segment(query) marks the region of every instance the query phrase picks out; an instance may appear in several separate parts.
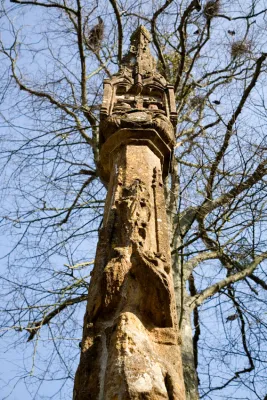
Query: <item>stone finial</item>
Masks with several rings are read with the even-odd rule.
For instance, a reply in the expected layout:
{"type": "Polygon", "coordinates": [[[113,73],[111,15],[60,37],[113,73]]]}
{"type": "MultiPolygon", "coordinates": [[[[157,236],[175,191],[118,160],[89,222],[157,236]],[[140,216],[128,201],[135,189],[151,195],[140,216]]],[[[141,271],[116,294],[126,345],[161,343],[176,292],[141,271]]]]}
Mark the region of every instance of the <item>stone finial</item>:
{"type": "MultiPolygon", "coordinates": [[[[147,29],[143,26],[139,26],[136,31],[133,32],[130,42],[131,42],[129,51],[124,57],[122,61],[122,65],[133,69],[134,76],[140,75],[139,80],[141,80],[143,76],[156,73],[156,61],[152,55],[150,51],[149,44],[151,42],[151,38],[150,34],[147,29]]],[[[137,82],[138,83],[138,77],[137,82]]]]}

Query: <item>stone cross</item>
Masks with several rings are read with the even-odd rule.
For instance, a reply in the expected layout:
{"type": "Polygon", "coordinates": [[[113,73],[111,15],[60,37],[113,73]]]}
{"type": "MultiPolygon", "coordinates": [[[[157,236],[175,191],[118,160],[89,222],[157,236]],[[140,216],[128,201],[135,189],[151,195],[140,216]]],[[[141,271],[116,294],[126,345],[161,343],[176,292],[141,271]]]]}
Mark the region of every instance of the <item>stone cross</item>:
{"type": "Polygon", "coordinates": [[[150,34],[142,25],[132,34],[130,49],[123,59],[119,72],[104,81],[104,95],[101,111],[100,134],[100,176],[108,187],[103,223],[100,233],[94,269],[92,274],[84,323],[81,357],[75,380],[74,400],[114,400],[161,399],[184,400],[185,396],[180,349],[180,339],[176,315],[163,181],[170,169],[172,152],[175,142],[174,131],[177,121],[177,117],[173,87],[156,71],[156,63],[149,50],[150,34]]]}

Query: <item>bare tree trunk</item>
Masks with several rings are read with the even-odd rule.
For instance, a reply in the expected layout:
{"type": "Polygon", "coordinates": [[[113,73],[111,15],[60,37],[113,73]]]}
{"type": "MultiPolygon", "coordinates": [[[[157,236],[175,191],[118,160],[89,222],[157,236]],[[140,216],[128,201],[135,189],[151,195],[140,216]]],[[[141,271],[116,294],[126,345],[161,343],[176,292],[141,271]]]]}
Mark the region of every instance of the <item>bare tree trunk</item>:
{"type": "MultiPolygon", "coordinates": [[[[183,259],[183,255],[178,252],[173,253],[172,261],[172,265],[177,314],[182,344],[181,348],[182,352],[183,371],[186,394],[186,400],[199,400],[198,385],[198,378],[196,368],[196,361],[193,344],[193,334],[191,320],[191,310],[186,306],[188,297],[189,295],[186,288],[186,282],[190,271],[184,270],[183,259]]],[[[170,175],[171,189],[165,193],[168,206],[168,219],[170,230],[170,235],[172,238],[172,249],[179,249],[182,243],[182,233],[188,223],[190,225],[190,218],[184,222],[180,220],[177,215],[179,196],[179,189],[180,185],[179,178],[179,165],[174,157],[172,174],[170,175]]]]}
{"type": "MultiPolygon", "coordinates": [[[[176,302],[176,306],[181,336],[182,346],[181,345],[183,367],[184,381],[186,393],[186,400],[199,400],[198,385],[198,378],[196,368],[196,362],[193,344],[193,333],[191,319],[192,311],[186,306],[188,295],[185,285],[185,276],[188,271],[183,271],[183,267],[179,255],[175,255],[173,258],[174,284],[176,302]]],[[[175,247],[178,248],[178,242],[179,238],[175,238],[175,247]]]]}
{"type": "Polygon", "coordinates": [[[198,378],[195,366],[195,356],[193,346],[192,330],[191,317],[191,312],[184,310],[183,316],[183,320],[181,329],[182,347],[182,356],[184,379],[186,391],[186,400],[199,400],[198,385],[198,378]]]}
{"type": "MultiPolygon", "coordinates": [[[[191,311],[185,306],[183,306],[181,325],[180,329],[182,346],[181,345],[183,367],[184,381],[186,393],[186,400],[199,400],[198,387],[198,378],[196,370],[195,358],[193,344],[193,334],[191,320],[191,311]]],[[[179,321],[180,320],[181,314],[181,291],[180,282],[178,283],[175,275],[174,281],[176,297],[176,304],[179,321]]],[[[185,295],[184,298],[185,299],[187,295],[185,295]]]]}

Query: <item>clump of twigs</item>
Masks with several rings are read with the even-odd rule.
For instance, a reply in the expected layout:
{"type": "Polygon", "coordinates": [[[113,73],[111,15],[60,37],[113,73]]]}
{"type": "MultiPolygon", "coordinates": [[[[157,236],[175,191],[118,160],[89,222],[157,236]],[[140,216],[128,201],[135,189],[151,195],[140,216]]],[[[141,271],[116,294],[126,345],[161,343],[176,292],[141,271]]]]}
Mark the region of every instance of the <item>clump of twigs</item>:
{"type": "Polygon", "coordinates": [[[244,40],[240,40],[232,43],[231,48],[231,54],[232,58],[238,58],[248,54],[251,52],[251,42],[244,40]]]}
{"type": "Polygon", "coordinates": [[[203,10],[204,14],[207,19],[210,19],[217,15],[220,12],[221,4],[220,0],[209,0],[211,1],[207,1],[205,5],[203,10]]]}
{"type": "Polygon", "coordinates": [[[84,27],[84,41],[87,48],[92,51],[96,53],[98,53],[100,49],[101,45],[104,35],[104,23],[101,17],[99,15],[98,19],[98,23],[89,30],[86,23],[86,30],[84,27]]]}
{"type": "Polygon", "coordinates": [[[205,97],[203,96],[197,95],[193,97],[192,97],[190,101],[190,106],[194,108],[198,108],[202,106],[205,101],[205,97]]]}

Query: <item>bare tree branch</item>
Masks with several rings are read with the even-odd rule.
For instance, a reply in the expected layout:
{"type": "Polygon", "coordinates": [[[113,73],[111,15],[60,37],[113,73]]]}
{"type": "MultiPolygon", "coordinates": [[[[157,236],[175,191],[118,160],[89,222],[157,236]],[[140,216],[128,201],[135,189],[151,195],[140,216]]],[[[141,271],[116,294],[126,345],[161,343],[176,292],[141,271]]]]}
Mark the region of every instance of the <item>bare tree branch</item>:
{"type": "Polygon", "coordinates": [[[77,17],[77,11],[65,5],[63,5],[56,3],[44,3],[36,1],[32,1],[14,0],[10,0],[11,3],[14,3],[24,5],[31,5],[44,7],[49,8],[56,8],[61,9],[65,11],[68,11],[76,15],[77,17]]]}
{"type": "Polygon", "coordinates": [[[222,289],[228,286],[245,278],[250,276],[260,263],[267,258],[267,253],[263,253],[256,257],[254,261],[241,271],[229,276],[204,290],[200,293],[192,297],[189,301],[189,305],[192,310],[197,306],[201,305],[206,299],[212,296],[217,293],[222,289]]]}
{"type": "Polygon", "coordinates": [[[116,18],[118,30],[118,61],[120,65],[122,58],[122,52],[123,36],[123,32],[121,20],[121,16],[119,10],[116,0],[109,0],[114,10],[114,11],[116,18]]]}
{"type": "Polygon", "coordinates": [[[87,300],[87,295],[81,295],[81,296],[74,298],[69,298],[62,303],[51,312],[45,316],[42,320],[33,323],[28,327],[26,329],[30,334],[27,341],[31,341],[35,336],[42,326],[49,324],[52,319],[69,306],[82,302],[87,300]]]}

